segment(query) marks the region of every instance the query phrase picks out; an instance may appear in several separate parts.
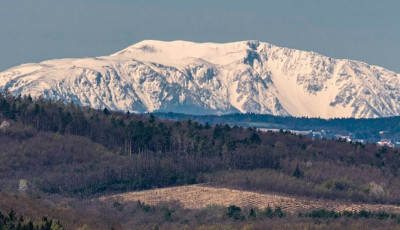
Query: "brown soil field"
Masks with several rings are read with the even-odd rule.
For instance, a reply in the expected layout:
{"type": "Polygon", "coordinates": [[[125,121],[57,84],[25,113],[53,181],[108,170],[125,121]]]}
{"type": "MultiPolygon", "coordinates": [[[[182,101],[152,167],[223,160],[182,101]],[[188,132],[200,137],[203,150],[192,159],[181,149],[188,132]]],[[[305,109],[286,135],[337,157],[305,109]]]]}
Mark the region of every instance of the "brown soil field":
{"type": "Polygon", "coordinates": [[[313,199],[268,193],[262,193],[223,188],[213,187],[206,185],[190,185],[186,186],[181,186],[150,190],[124,193],[110,196],[104,196],[99,199],[106,200],[112,199],[122,203],[133,201],[140,201],[150,205],[155,205],[167,202],[179,202],[184,208],[191,209],[200,209],[210,205],[215,205],[226,206],[235,205],[241,207],[255,207],[263,209],[269,206],[273,208],[280,206],[284,211],[293,213],[295,212],[319,209],[323,208],[329,210],[342,211],[346,210],[351,211],[369,210],[370,211],[383,211],[396,213],[400,213],[400,206],[391,205],[356,203],[351,203],[340,201],[313,199]]]}

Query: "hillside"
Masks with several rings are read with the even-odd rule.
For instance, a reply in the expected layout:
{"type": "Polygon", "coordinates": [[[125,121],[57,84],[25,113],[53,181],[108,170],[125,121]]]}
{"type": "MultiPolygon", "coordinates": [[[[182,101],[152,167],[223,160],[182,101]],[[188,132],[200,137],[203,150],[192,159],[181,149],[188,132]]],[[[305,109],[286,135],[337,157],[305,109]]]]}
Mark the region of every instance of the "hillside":
{"type": "Polygon", "coordinates": [[[165,42],[148,40],[140,42],[109,56],[78,59],[59,59],[21,65],[0,73],[0,89],[8,88],[13,94],[29,94],[35,97],[42,96],[48,99],[71,101],[77,104],[94,108],[136,112],[180,112],[196,114],[224,114],[237,112],[244,113],[271,114],[283,116],[332,118],[341,117],[368,118],[394,116],[400,115],[400,75],[386,69],[361,62],[343,59],[333,59],[316,53],[284,48],[257,41],[245,41],[222,44],[212,43],[198,43],[182,41],[165,42]]]}
{"type": "Polygon", "coordinates": [[[35,101],[28,97],[15,97],[7,93],[0,95],[1,126],[0,139],[1,168],[0,173],[4,189],[15,191],[15,185],[20,178],[27,179],[35,189],[48,193],[59,193],[71,196],[87,196],[108,192],[137,190],[218,180],[222,184],[252,187],[270,191],[324,198],[350,199],[354,201],[373,202],[400,203],[400,190],[396,186],[398,179],[400,151],[396,148],[381,147],[374,144],[350,143],[332,140],[314,140],[307,136],[298,135],[287,132],[261,132],[254,129],[218,124],[213,125],[203,124],[189,120],[174,121],[168,120],[159,120],[152,115],[148,116],[91,109],[70,104],[40,99],[35,101]],[[378,194],[371,192],[373,183],[383,191],[378,194]],[[240,170],[236,177],[232,177],[234,170],[240,170]],[[248,182],[243,178],[252,178],[248,182]],[[260,178],[269,178],[266,182],[260,178]]]}
{"type": "MultiPolygon", "coordinates": [[[[158,188],[206,183],[220,187],[267,194],[279,194],[284,197],[301,197],[312,200],[321,200],[333,206],[342,203],[363,203],[367,209],[375,205],[400,205],[399,173],[400,165],[400,152],[398,148],[381,147],[371,143],[366,144],[333,140],[314,139],[284,131],[276,132],[262,132],[255,129],[221,124],[204,124],[191,120],[162,120],[152,115],[135,114],[93,109],[41,98],[34,100],[28,96],[14,96],[6,91],[0,94],[0,207],[1,213],[9,213],[11,208],[39,222],[42,215],[47,215],[52,219],[60,219],[61,223],[74,229],[86,224],[108,229],[114,226],[123,229],[129,229],[129,222],[147,229],[156,222],[166,228],[186,223],[185,218],[194,226],[220,224],[236,225],[235,220],[225,215],[227,207],[221,206],[190,211],[185,207],[173,204],[153,204],[149,207],[138,202],[99,201],[99,197],[158,188]],[[82,203],[89,207],[83,211],[82,203]]],[[[366,213],[359,210],[355,217],[367,216],[375,226],[379,226],[380,218],[385,218],[389,227],[397,222],[397,213],[366,213]]],[[[263,226],[269,217],[254,203],[255,212],[261,217],[254,222],[247,215],[240,226],[251,224],[263,226]]],[[[283,222],[276,220],[268,224],[297,223],[310,224],[311,219],[297,219],[296,213],[289,215],[284,206],[287,217],[283,222]]],[[[331,226],[343,226],[347,219],[341,219],[331,226]]],[[[299,212],[309,212],[305,205],[299,212]]],[[[358,219],[350,219],[351,223],[358,224],[358,219]]],[[[221,205],[235,205],[228,202],[221,205]]]]}
{"type": "Polygon", "coordinates": [[[108,200],[119,201],[122,203],[141,201],[149,205],[158,205],[170,202],[177,202],[183,207],[187,209],[203,209],[208,206],[217,205],[224,207],[235,205],[239,207],[252,207],[262,210],[268,207],[274,208],[279,207],[284,211],[290,213],[295,213],[316,210],[320,209],[333,210],[341,212],[346,211],[356,211],[367,210],[376,212],[383,211],[396,213],[400,213],[400,206],[394,205],[383,205],[377,204],[373,205],[369,204],[344,202],[318,199],[308,199],[304,197],[297,197],[278,194],[263,193],[239,190],[228,188],[211,187],[210,185],[201,184],[197,185],[182,186],[135,192],[130,192],[109,196],[101,197],[100,200],[108,200]]]}

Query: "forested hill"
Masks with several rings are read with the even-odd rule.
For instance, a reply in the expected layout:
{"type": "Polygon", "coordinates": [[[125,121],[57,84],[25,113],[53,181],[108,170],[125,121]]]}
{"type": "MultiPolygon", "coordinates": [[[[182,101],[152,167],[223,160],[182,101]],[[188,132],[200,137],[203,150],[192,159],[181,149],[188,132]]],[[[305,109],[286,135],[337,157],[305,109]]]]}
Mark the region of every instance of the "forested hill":
{"type": "Polygon", "coordinates": [[[152,115],[133,114],[92,109],[58,101],[45,100],[40,98],[35,100],[28,96],[14,96],[6,91],[0,95],[0,182],[2,191],[14,191],[18,189],[18,180],[26,179],[30,192],[57,193],[72,196],[84,196],[107,193],[204,182],[214,183],[218,179],[218,184],[314,197],[347,199],[358,201],[393,203],[400,204],[400,194],[398,173],[400,164],[400,151],[396,148],[379,147],[373,144],[348,143],[331,140],[314,140],[307,136],[295,135],[289,132],[261,132],[254,129],[220,124],[210,125],[188,120],[160,120],[152,115]]]}

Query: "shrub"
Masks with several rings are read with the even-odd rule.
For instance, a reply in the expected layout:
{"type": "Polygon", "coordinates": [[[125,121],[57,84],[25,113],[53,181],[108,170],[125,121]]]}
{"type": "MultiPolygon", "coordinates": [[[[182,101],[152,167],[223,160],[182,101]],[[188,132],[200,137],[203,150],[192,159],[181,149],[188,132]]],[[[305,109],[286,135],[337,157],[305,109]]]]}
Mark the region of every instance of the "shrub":
{"type": "Polygon", "coordinates": [[[138,199],[137,205],[138,207],[142,209],[142,210],[146,212],[150,212],[152,210],[151,206],[147,205],[139,200],[138,199]]]}
{"type": "Polygon", "coordinates": [[[176,211],[167,207],[162,207],[161,210],[163,214],[164,220],[169,221],[172,219],[172,214],[176,211]]]}
{"type": "Polygon", "coordinates": [[[373,217],[373,213],[369,211],[363,210],[361,210],[358,214],[359,217],[367,218],[371,218],[373,217]]]}
{"type": "Polygon", "coordinates": [[[281,209],[279,206],[275,208],[274,212],[271,207],[268,206],[265,210],[263,214],[267,217],[271,218],[276,217],[277,217],[281,218],[285,216],[285,214],[281,209]]]}
{"type": "Polygon", "coordinates": [[[273,212],[270,206],[269,206],[265,209],[264,214],[264,215],[268,217],[272,217],[272,212],[273,212]]]}
{"type": "Polygon", "coordinates": [[[353,216],[353,212],[352,211],[348,211],[346,210],[342,212],[342,215],[348,217],[352,217],[353,216]]]}
{"type": "Polygon", "coordinates": [[[241,216],[241,208],[237,206],[233,205],[232,205],[228,207],[226,215],[231,218],[235,220],[240,220],[245,218],[241,216]]]}
{"type": "Polygon", "coordinates": [[[256,218],[256,212],[254,208],[251,208],[249,212],[249,214],[248,219],[251,220],[255,220],[256,218]]]}
{"type": "Polygon", "coordinates": [[[313,211],[312,212],[307,214],[306,216],[313,218],[337,218],[341,216],[340,212],[338,212],[338,213],[333,210],[329,211],[324,209],[321,209],[313,211]]]}
{"type": "Polygon", "coordinates": [[[298,166],[296,166],[296,167],[293,174],[294,177],[298,178],[302,176],[302,174],[298,166]]]}
{"type": "Polygon", "coordinates": [[[285,216],[285,214],[281,209],[280,207],[276,207],[274,212],[274,216],[277,217],[281,218],[285,216]]]}
{"type": "Polygon", "coordinates": [[[378,219],[382,220],[383,219],[388,219],[390,215],[388,215],[390,214],[383,211],[381,211],[375,214],[375,215],[378,219]]]}
{"type": "Polygon", "coordinates": [[[121,211],[123,210],[123,205],[122,204],[118,202],[114,202],[113,205],[113,206],[116,210],[121,211]]]}

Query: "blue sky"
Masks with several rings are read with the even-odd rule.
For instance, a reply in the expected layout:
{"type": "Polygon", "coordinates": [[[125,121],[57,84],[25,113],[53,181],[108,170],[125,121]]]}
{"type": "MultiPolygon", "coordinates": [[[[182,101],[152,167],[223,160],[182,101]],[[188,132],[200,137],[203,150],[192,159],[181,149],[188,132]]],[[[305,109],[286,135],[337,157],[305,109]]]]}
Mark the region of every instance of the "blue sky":
{"type": "Polygon", "coordinates": [[[70,57],[80,57],[108,55],[144,39],[167,40],[187,40],[199,42],[227,42],[243,40],[259,40],[281,46],[317,52],[331,57],[353,59],[384,67],[400,73],[400,0],[278,0],[274,1],[246,0],[124,0],[0,0],[0,71],[22,63],[43,61],[48,59],[70,57]]]}

